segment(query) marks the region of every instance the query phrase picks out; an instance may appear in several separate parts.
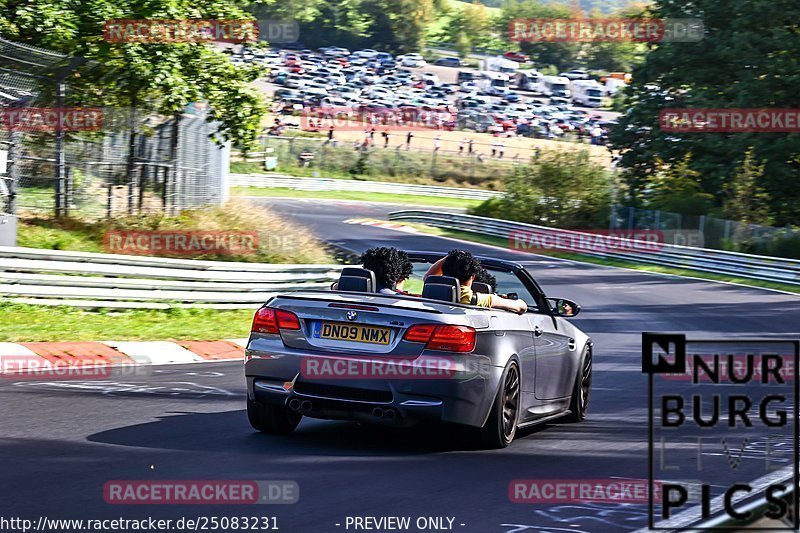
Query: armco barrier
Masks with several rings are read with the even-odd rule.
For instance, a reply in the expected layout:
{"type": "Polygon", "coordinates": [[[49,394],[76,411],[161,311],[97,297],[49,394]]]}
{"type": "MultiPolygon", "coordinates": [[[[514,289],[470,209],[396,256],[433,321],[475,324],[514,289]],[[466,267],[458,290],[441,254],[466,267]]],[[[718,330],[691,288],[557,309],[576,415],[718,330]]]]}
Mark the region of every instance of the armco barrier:
{"type": "Polygon", "coordinates": [[[326,288],[338,277],[341,265],[292,265],[192,260],[50,250],[16,247],[0,247],[0,296],[21,302],[99,307],[163,308],[176,304],[200,307],[231,308],[256,308],[276,293],[291,290],[326,288]]]}
{"type": "MultiPolygon", "coordinates": [[[[637,263],[659,265],[724,275],[796,285],[800,285],[800,261],[717,250],[664,244],[656,251],[621,250],[617,251],[581,251],[582,255],[604,258],[620,259],[637,263]]],[[[591,238],[590,234],[517,222],[448,212],[425,210],[403,210],[389,213],[390,220],[420,223],[447,229],[477,233],[508,239],[516,232],[535,232],[539,235],[561,236],[566,237],[584,235],[591,238]]],[[[647,243],[641,243],[644,248],[647,243]]]]}
{"type": "Polygon", "coordinates": [[[500,196],[500,192],[476,189],[384,182],[321,178],[309,178],[269,174],[231,174],[230,179],[231,186],[246,186],[272,188],[287,188],[308,191],[347,191],[381,193],[444,197],[464,199],[484,200],[495,197],[500,196]]]}

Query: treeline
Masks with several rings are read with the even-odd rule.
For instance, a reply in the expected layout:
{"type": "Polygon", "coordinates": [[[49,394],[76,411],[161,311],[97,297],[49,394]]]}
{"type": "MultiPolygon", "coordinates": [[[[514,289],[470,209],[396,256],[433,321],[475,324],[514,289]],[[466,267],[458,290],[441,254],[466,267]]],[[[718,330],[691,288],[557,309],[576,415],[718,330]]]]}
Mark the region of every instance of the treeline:
{"type": "Polygon", "coordinates": [[[609,15],[598,10],[576,11],[566,4],[527,0],[498,3],[499,8],[489,7],[487,2],[462,2],[447,0],[287,0],[253,5],[248,9],[258,18],[298,20],[302,44],[310,48],[332,45],[350,48],[374,48],[397,53],[422,52],[428,40],[453,44],[464,57],[475,47],[508,50],[519,50],[531,56],[538,69],[550,67],[561,70],[582,65],[604,70],[628,70],[641,59],[647,47],[634,43],[516,43],[509,34],[509,21],[520,18],[560,18],[612,16],[621,17],[636,17],[644,13],[644,4],[626,4],[609,15]]]}
{"type": "Polygon", "coordinates": [[[791,132],[739,132],[719,133],[670,131],[658,119],[665,109],[800,109],[800,55],[800,4],[795,0],[750,0],[733,4],[716,0],[699,0],[688,4],[657,0],[652,10],[654,16],[662,18],[696,18],[704,21],[705,36],[701,42],[667,42],[651,45],[645,61],[633,70],[633,82],[626,92],[626,112],[611,135],[612,145],[621,153],[623,199],[632,206],[652,206],[686,214],[710,214],[756,224],[784,226],[800,224],[800,134],[791,132]]]}
{"type": "Polygon", "coordinates": [[[463,56],[473,47],[510,50],[519,50],[530,56],[537,69],[545,71],[549,69],[560,71],[580,66],[609,71],[627,71],[642,61],[647,48],[643,43],[621,42],[594,43],[550,42],[543,43],[515,42],[509,34],[509,23],[517,19],[575,19],[608,17],[635,18],[645,16],[647,12],[644,4],[627,4],[608,13],[596,9],[586,10],[562,3],[548,2],[537,0],[505,2],[499,10],[490,9],[479,3],[457,3],[449,5],[442,14],[440,24],[434,35],[437,39],[456,45],[463,56]]]}
{"type": "Polygon", "coordinates": [[[398,53],[420,51],[424,45],[428,27],[444,8],[446,0],[276,0],[250,4],[249,11],[259,19],[289,19],[297,21],[300,27],[300,39],[303,45],[312,48],[328,45],[346,47],[351,49],[368,47],[398,53]]]}

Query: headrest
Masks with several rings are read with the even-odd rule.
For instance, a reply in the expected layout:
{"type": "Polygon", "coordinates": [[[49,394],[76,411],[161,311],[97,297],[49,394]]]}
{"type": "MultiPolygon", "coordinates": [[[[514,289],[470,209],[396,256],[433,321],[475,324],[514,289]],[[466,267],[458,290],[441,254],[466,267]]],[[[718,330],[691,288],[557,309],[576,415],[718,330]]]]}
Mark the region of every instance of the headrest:
{"type": "Polygon", "coordinates": [[[343,268],[336,290],[356,292],[375,292],[376,288],[375,273],[367,269],[352,267],[343,268]]]}
{"type": "Polygon", "coordinates": [[[478,293],[488,294],[492,294],[492,286],[488,284],[480,282],[473,282],[471,286],[473,292],[478,293]]]}
{"type": "Polygon", "coordinates": [[[440,300],[457,303],[460,301],[460,283],[457,278],[445,276],[428,276],[423,287],[422,297],[427,298],[440,300]]]}

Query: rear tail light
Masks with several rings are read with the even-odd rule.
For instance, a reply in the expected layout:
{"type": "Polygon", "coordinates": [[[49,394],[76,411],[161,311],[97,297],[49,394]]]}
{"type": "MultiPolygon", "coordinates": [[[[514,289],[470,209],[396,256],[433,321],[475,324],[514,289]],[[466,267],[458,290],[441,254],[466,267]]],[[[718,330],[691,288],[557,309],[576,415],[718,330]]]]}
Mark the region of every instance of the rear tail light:
{"type": "Polygon", "coordinates": [[[283,310],[276,310],[276,316],[278,328],[282,330],[300,330],[301,328],[299,320],[296,314],[289,311],[283,310]]]}
{"type": "Polygon", "coordinates": [[[411,342],[416,342],[427,343],[430,339],[436,326],[431,324],[419,324],[415,325],[412,325],[406,332],[404,339],[411,342]]]}
{"type": "Polygon", "coordinates": [[[470,352],[475,348],[476,330],[470,326],[449,325],[417,324],[410,327],[404,336],[405,340],[411,342],[425,342],[427,349],[443,351],[462,352],[460,353],[470,352]]]}
{"type": "Polygon", "coordinates": [[[262,307],[255,314],[250,332],[276,334],[282,330],[300,330],[300,323],[297,315],[289,311],[266,307],[262,307]]]}

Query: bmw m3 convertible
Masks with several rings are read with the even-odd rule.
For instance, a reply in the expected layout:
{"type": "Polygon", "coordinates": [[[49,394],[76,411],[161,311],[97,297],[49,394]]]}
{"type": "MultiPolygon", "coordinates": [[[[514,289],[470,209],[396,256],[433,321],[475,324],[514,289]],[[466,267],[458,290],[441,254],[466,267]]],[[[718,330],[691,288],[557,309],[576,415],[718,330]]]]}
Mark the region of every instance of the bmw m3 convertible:
{"type": "MultiPolygon", "coordinates": [[[[566,299],[547,298],[533,277],[518,263],[480,257],[481,265],[496,278],[499,289],[506,297],[524,299],[529,309],[523,314],[459,303],[459,280],[438,275],[423,284],[421,274],[442,255],[428,252],[408,252],[415,270],[405,289],[422,295],[377,293],[373,272],[360,268],[345,267],[335,290],[307,290],[274,296],[256,312],[245,354],[248,418],[254,429],[269,433],[291,433],[303,417],[354,420],[402,427],[425,421],[471,425],[487,447],[507,447],[519,428],[557,419],[579,422],[586,416],[592,377],[592,344],[590,338],[567,320],[581,311],[579,305],[566,299]]],[[[473,282],[472,290],[493,292],[496,288],[473,282]]]]}

